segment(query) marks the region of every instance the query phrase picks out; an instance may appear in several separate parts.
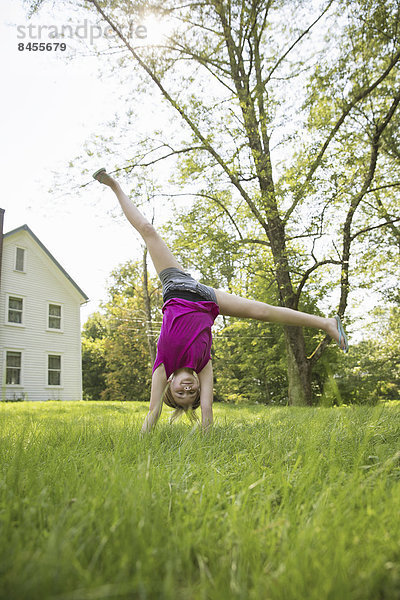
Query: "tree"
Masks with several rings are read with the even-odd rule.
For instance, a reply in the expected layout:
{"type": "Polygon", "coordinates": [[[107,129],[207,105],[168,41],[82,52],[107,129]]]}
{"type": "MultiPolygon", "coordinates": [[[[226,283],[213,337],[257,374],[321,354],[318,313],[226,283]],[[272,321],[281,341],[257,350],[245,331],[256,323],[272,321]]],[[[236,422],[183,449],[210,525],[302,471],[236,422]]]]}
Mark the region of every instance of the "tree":
{"type": "Polygon", "coordinates": [[[346,402],[361,404],[374,404],[379,401],[394,400],[400,400],[400,311],[398,306],[387,310],[375,309],[376,322],[370,324],[369,336],[354,348],[352,360],[348,364],[345,360],[340,361],[336,375],[337,386],[340,398],[344,398],[346,402]]]}
{"type": "Polygon", "coordinates": [[[144,250],[143,261],[135,263],[130,261],[111,272],[112,281],[108,291],[109,299],[103,306],[104,314],[96,313],[89,318],[83,329],[83,385],[85,398],[93,400],[136,400],[147,401],[150,393],[151,373],[155,355],[155,348],[160,328],[161,316],[161,297],[159,280],[148,276],[146,254],[144,250]]]}
{"type": "Polygon", "coordinates": [[[161,324],[161,286],[159,280],[148,276],[146,257],[148,252],[144,251],[142,262],[128,262],[116,269],[111,274],[113,281],[109,289],[109,299],[105,305],[105,315],[109,325],[109,334],[105,342],[107,371],[106,378],[106,388],[102,395],[102,399],[113,400],[148,400],[150,392],[151,372],[155,356],[155,344],[158,337],[161,324]]]}
{"type": "Polygon", "coordinates": [[[105,379],[106,371],[105,340],[107,336],[107,321],[105,316],[99,312],[96,312],[91,315],[83,326],[82,335],[82,374],[83,396],[85,400],[99,400],[106,387],[105,379]]]}
{"type": "Polygon", "coordinates": [[[110,321],[110,333],[105,343],[107,373],[106,371],[106,387],[102,395],[102,399],[107,400],[132,401],[136,400],[145,401],[149,398],[151,375],[151,365],[148,347],[143,308],[139,298],[122,296],[114,296],[112,303],[108,303],[106,307],[107,317],[110,321]]]}
{"type": "MultiPolygon", "coordinates": [[[[297,309],[304,294],[319,282],[327,300],[339,274],[340,295],[336,311],[343,317],[347,308],[352,285],[357,285],[357,265],[372,233],[378,231],[393,243],[398,243],[398,218],[394,208],[400,182],[392,177],[399,165],[398,106],[400,99],[399,72],[399,8],[394,0],[327,0],[316,13],[316,2],[269,0],[207,0],[203,3],[154,0],[150,9],[176,22],[176,31],[161,48],[131,43],[128,33],[132,18],[146,9],[147,3],[89,0],[85,5],[112,27],[125,58],[138,68],[176,114],[180,122],[168,138],[154,141],[154,136],[124,168],[130,170],[152,165],[170,156],[180,157],[180,182],[187,185],[188,178],[203,197],[224,206],[224,200],[214,191],[227,191],[234,204],[232,218],[242,210],[246,215],[250,238],[237,228],[237,236],[243,243],[269,249],[273,270],[264,272],[267,279],[273,278],[279,305],[297,309]]],[[[286,326],[285,333],[290,404],[311,403],[311,372],[328,344],[328,337],[308,360],[303,330],[286,326]]]]}

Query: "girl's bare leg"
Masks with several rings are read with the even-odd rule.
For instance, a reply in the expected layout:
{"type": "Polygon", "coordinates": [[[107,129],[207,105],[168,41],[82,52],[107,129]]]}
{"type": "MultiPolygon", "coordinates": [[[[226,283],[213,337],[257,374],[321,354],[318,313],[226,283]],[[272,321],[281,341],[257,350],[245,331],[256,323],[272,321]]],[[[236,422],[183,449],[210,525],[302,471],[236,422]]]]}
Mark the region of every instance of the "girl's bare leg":
{"type": "MultiPolygon", "coordinates": [[[[339,343],[339,335],[338,326],[335,318],[327,318],[314,315],[283,307],[277,307],[265,303],[244,298],[215,289],[221,315],[245,318],[249,318],[264,321],[281,323],[280,324],[320,329],[324,331],[339,343]]],[[[344,344],[342,339],[340,347],[344,348],[344,344]]]]}
{"type": "Polygon", "coordinates": [[[124,193],[118,182],[105,172],[103,171],[96,179],[111,188],[116,195],[123,211],[128,220],[140,234],[146,244],[155,268],[158,274],[166,268],[174,267],[183,270],[182,266],[176,259],[164,241],[153,226],[140,212],[129,197],[124,193]]]}

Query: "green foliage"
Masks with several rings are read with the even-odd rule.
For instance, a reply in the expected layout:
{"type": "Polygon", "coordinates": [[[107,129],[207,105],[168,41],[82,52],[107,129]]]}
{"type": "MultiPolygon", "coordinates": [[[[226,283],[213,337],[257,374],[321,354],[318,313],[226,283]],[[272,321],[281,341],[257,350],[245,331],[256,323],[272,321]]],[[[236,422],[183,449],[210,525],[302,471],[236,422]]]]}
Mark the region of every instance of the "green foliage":
{"type": "Polygon", "coordinates": [[[231,199],[229,193],[215,192],[195,199],[192,205],[182,211],[164,226],[163,231],[178,258],[185,268],[193,268],[199,275],[199,281],[216,288],[221,287],[230,289],[240,267],[244,267],[244,253],[236,239],[233,222],[238,219],[239,215],[234,213],[234,218],[231,213],[231,199]]]}
{"type": "Polygon", "coordinates": [[[392,309],[384,319],[379,309],[375,310],[379,317],[376,323],[369,322],[370,330],[369,335],[376,334],[372,337],[359,343],[352,349],[350,362],[343,357],[339,360],[337,375],[338,385],[342,395],[348,402],[360,404],[374,404],[379,401],[400,400],[400,309],[397,307],[392,309]]]}
{"type": "Polygon", "coordinates": [[[287,391],[286,364],[283,345],[283,337],[281,328],[266,323],[229,319],[224,327],[214,335],[213,361],[215,376],[215,387],[216,399],[226,402],[241,403],[287,404],[287,391]]]}
{"type": "Polygon", "coordinates": [[[148,405],[140,403],[24,403],[14,405],[0,404],[0,518],[2,535],[0,547],[0,597],[9,600],[106,599],[221,600],[283,600],[377,600],[393,600],[400,595],[400,479],[399,460],[400,406],[368,408],[308,409],[216,406],[216,429],[207,437],[184,423],[169,426],[165,410],[154,433],[143,438],[139,433],[148,405]]]}
{"type": "Polygon", "coordinates": [[[106,378],[106,388],[102,394],[102,399],[111,400],[144,400],[149,399],[151,379],[151,366],[145,326],[145,318],[141,305],[140,298],[127,298],[123,296],[114,296],[112,303],[107,303],[106,307],[107,315],[110,320],[110,333],[105,343],[107,371],[106,378]]]}
{"type": "Polygon", "coordinates": [[[149,348],[149,335],[153,340],[157,338],[160,327],[161,313],[160,309],[161,303],[159,279],[149,279],[149,290],[151,298],[152,323],[148,323],[143,294],[143,271],[138,263],[128,262],[112,272],[109,290],[109,300],[104,305],[104,314],[95,313],[85,325],[83,332],[83,388],[85,398],[93,400],[149,400],[152,365],[149,348]]]}
{"type": "Polygon", "coordinates": [[[99,400],[105,389],[106,361],[105,341],[107,336],[107,320],[105,316],[99,312],[92,314],[84,324],[82,332],[82,374],[83,396],[85,400],[99,400]]]}

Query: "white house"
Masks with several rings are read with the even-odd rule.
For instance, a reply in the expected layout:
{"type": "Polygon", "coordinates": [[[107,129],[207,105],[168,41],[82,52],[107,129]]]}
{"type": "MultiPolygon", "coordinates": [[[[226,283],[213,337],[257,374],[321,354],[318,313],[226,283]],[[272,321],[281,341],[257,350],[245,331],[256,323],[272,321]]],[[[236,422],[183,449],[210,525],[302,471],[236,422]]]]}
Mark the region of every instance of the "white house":
{"type": "Polygon", "coordinates": [[[87,297],[26,224],[3,235],[2,253],[0,247],[0,363],[2,370],[1,400],[15,400],[20,399],[41,401],[50,400],[80,400],[82,396],[81,340],[80,327],[80,306],[88,301],[87,297]]]}

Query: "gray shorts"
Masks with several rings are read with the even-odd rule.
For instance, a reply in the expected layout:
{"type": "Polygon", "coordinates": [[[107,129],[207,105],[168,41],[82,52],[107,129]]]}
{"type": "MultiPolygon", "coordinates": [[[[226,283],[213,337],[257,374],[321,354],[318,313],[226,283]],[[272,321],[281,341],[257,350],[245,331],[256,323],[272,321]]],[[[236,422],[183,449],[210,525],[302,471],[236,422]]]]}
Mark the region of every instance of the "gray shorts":
{"type": "Polygon", "coordinates": [[[159,277],[163,286],[163,295],[164,301],[173,297],[179,297],[180,292],[183,297],[187,297],[186,293],[192,294],[194,298],[196,295],[199,300],[210,301],[217,303],[216,293],[214,289],[198,282],[188,273],[186,273],[174,267],[170,267],[160,272],[159,277]]]}

